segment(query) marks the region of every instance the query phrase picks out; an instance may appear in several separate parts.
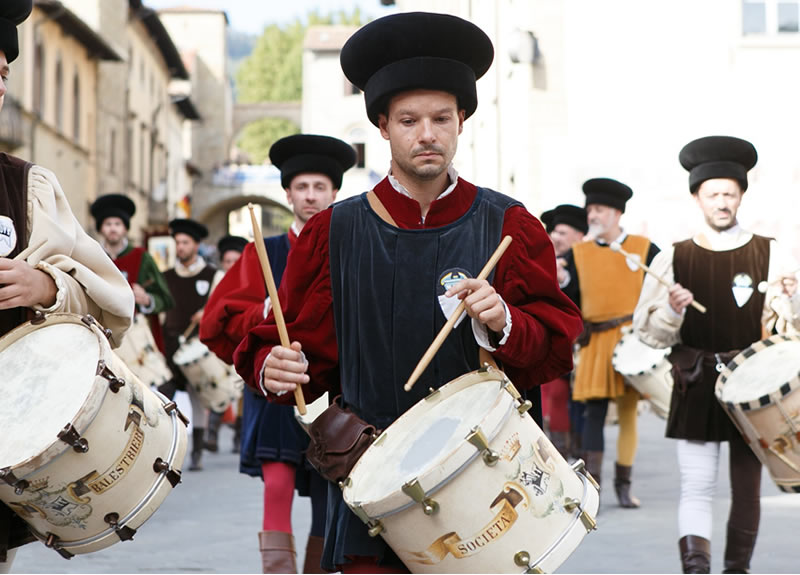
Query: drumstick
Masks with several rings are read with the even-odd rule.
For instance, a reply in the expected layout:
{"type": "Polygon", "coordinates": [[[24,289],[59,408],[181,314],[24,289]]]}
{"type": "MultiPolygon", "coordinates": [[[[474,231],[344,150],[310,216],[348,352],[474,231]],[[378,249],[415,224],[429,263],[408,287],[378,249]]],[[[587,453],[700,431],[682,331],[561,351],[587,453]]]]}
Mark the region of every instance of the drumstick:
{"type": "Polygon", "coordinates": [[[189,338],[190,335],[198,325],[198,321],[193,319],[187,328],[183,333],[182,336],[184,340],[189,338]]]}
{"type": "MultiPolygon", "coordinates": [[[[656,273],[648,266],[624,250],[618,242],[612,242],[609,246],[611,250],[620,253],[629,261],[634,263],[647,273],[651,274],[655,278],[663,285],[668,288],[672,288],[672,285],[656,273]]],[[[706,313],[707,309],[697,301],[694,300],[689,304],[701,313],[706,313]]]]}
{"type": "MultiPolygon", "coordinates": [[[[438,334],[419,362],[404,386],[405,391],[409,392],[427,367],[453,328],[457,320],[461,315],[465,308],[465,302],[462,300],[438,334]]],[[[505,236],[497,248],[478,275],[476,279],[482,280],[487,278],[489,274],[495,266],[500,258],[506,250],[512,240],[512,236],[505,236]]]]}
{"type": "MultiPolygon", "coordinates": [[[[279,300],[278,295],[269,260],[267,256],[265,246],[261,229],[256,219],[253,204],[249,202],[248,207],[250,214],[254,237],[254,242],[267,288],[280,338],[282,347],[290,348],[291,344],[279,300]]],[[[301,415],[305,415],[307,412],[303,394],[299,384],[294,391],[294,395],[298,411],[301,415]]]]}

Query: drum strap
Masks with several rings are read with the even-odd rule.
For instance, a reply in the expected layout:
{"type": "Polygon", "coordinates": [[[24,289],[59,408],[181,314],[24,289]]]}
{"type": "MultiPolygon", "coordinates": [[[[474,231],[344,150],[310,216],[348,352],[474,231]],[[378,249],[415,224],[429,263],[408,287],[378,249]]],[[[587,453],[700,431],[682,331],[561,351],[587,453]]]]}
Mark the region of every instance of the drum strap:
{"type": "MultiPolygon", "coordinates": [[[[372,191],[367,192],[367,200],[370,206],[377,215],[385,222],[398,229],[399,227],[394,220],[375,192],[371,190],[372,191]]],[[[497,363],[488,351],[482,347],[479,347],[479,362],[481,366],[487,364],[497,369],[499,369],[497,363]]]]}

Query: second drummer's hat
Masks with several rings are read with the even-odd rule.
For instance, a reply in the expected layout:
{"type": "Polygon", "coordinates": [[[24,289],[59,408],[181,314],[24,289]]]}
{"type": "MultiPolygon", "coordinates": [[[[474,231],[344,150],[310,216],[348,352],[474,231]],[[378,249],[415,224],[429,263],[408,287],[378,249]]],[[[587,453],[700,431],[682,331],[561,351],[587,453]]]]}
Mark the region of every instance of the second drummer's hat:
{"type": "Polygon", "coordinates": [[[111,217],[117,217],[121,219],[125,225],[126,229],[130,229],[130,219],[135,213],[136,207],[133,201],[129,198],[121,194],[109,194],[98,197],[92,204],[90,208],[90,213],[95,219],[96,230],[99,231],[105,219],[111,217]]]}
{"type": "Polygon", "coordinates": [[[476,80],[486,73],[492,62],[494,53],[491,41],[483,31],[471,22],[452,15],[422,12],[412,12],[389,15],[370,22],[355,32],[347,41],[341,50],[340,61],[343,72],[352,84],[364,91],[367,114],[371,122],[377,126],[379,114],[384,112],[391,96],[403,91],[418,89],[444,91],[456,95],[460,109],[464,109],[468,118],[477,108],[476,80]]]}
{"type": "Polygon", "coordinates": [[[586,204],[587,208],[591,204],[597,204],[609,206],[617,209],[624,213],[625,211],[626,202],[632,197],[633,193],[630,187],[616,180],[609,178],[596,178],[585,181],[583,185],[583,192],[586,196],[586,204]]]}
{"type": "Polygon", "coordinates": [[[3,0],[0,3],[0,48],[5,54],[7,62],[10,63],[18,57],[19,53],[17,26],[27,19],[32,10],[32,0],[3,0]]]}
{"type": "Polygon", "coordinates": [[[206,226],[192,219],[180,219],[174,219],[169,222],[169,229],[170,233],[173,237],[177,234],[180,233],[188,235],[193,238],[197,243],[208,236],[208,230],[206,226]]]}
{"type": "Polygon", "coordinates": [[[294,177],[302,173],[322,173],[330,177],[334,189],[340,189],[344,172],[351,168],[356,162],[356,153],[352,146],[341,140],[328,136],[304,134],[297,134],[280,139],[271,146],[269,153],[270,160],[281,172],[281,184],[284,189],[288,189],[294,177]]]}
{"type": "Polygon", "coordinates": [[[684,168],[689,171],[689,186],[692,194],[696,193],[701,184],[706,180],[720,178],[734,179],[739,183],[743,192],[747,190],[748,186],[747,172],[754,167],[757,161],[757,153],[754,145],[743,139],[727,136],[710,136],[697,139],[684,146],[679,155],[679,161],[684,168]]]}
{"type": "Polygon", "coordinates": [[[587,214],[585,209],[581,207],[569,204],[561,204],[550,210],[544,212],[541,216],[541,221],[545,224],[545,228],[548,234],[552,232],[557,225],[562,224],[568,225],[584,234],[588,232],[588,227],[587,214]]]}
{"type": "Polygon", "coordinates": [[[248,242],[245,238],[239,236],[228,235],[221,237],[218,242],[217,247],[220,258],[228,251],[232,251],[243,252],[248,242]]]}

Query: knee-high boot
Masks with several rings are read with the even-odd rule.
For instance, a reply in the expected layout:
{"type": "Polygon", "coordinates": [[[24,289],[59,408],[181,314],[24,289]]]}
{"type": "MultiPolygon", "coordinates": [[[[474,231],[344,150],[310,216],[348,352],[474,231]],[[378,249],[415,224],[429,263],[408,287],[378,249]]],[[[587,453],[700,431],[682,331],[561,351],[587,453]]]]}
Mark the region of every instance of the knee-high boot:
{"type": "Polygon", "coordinates": [[[758,532],[749,530],[740,529],[729,525],[727,529],[726,545],[724,557],[724,566],[723,573],[749,573],[750,563],[758,532]]]}
{"type": "Polygon", "coordinates": [[[683,573],[710,573],[710,541],[702,537],[691,535],[683,536],[679,541],[679,546],[683,573]]]}
{"type": "Polygon", "coordinates": [[[293,535],[279,531],[263,531],[259,533],[259,543],[262,560],[262,573],[297,573],[296,558],[296,554],[293,535]]]}

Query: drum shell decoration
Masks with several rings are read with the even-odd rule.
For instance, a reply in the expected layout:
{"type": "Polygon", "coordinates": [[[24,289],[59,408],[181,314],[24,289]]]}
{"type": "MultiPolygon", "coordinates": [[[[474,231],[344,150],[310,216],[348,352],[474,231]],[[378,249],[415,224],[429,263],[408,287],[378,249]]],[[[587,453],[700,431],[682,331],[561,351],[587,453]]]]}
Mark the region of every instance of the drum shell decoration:
{"type": "Polygon", "coordinates": [[[715,395],[757,457],[766,468],[776,485],[784,492],[800,492],[800,390],[800,335],[773,335],[767,339],[757,342],[734,357],[722,371],[715,384],[715,395]],[[750,392],[753,382],[750,374],[756,374],[761,381],[767,376],[768,393],[763,393],[763,389],[750,392]],[[784,373],[791,373],[790,377],[770,378],[769,369],[777,366],[784,373]],[[745,396],[738,396],[736,401],[730,401],[734,387],[743,387],[747,392],[745,396]]]}
{"type": "Polygon", "coordinates": [[[173,375],[167,364],[166,360],[158,348],[153,337],[147,317],[143,314],[136,314],[130,329],[123,338],[118,348],[114,351],[134,374],[146,385],[156,387],[172,379],[173,375]]]}
{"type": "Polygon", "coordinates": [[[672,366],[667,358],[672,348],[657,349],[649,347],[638,338],[629,327],[623,331],[623,336],[616,346],[612,358],[612,364],[615,370],[622,375],[626,382],[639,392],[649,404],[655,414],[664,420],[668,417],[671,401],[673,382],[671,371],[672,366]]]}
{"type": "Polygon", "coordinates": [[[0,461],[0,499],[27,522],[36,537],[65,557],[97,551],[120,541],[131,539],[137,530],[158,508],[180,479],[180,471],[187,448],[186,421],[173,404],[141,383],[112,352],[102,331],[88,315],[89,322],[83,324],[80,317],[72,314],[59,313],[47,316],[41,325],[23,324],[0,339],[0,363],[3,353],[17,353],[25,338],[44,334],[52,326],[72,325],[73,335],[80,335],[75,329],[91,330],[98,345],[99,357],[96,376],[89,382],[57,381],[58,385],[87,396],[85,402],[71,420],[65,422],[64,430],[73,429],[61,439],[55,433],[50,444],[42,452],[17,462],[0,461]]]}
{"type": "Polygon", "coordinates": [[[174,363],[179,367],[189,383],[197,393],[206,408],[217,413],[223,413],[233,402],[238,400],[242,395],[244,383],[233,368],[221,360],[202,343],[196,335],[183,342],[179,348],[173,356],[174,363]]]}
{"type": "Polygon", "coordinates": [[[599,500],[596,482],[582,469],[582,462],[573,467],[567,463],[528,414],[529,402],[523,402],[506,375],[493,368],[485,368],[453,380],[412,407],[389,427],[364,454],[342,485],[344,501],[369,528],[371,536],[379,533],[413,573],[498,573],[553,572],[574,551],[587,533],[594,529],[599,500]],[[464,440],[457,438],[453,450],[446,447],[431,461],[425,454],[426,433],[437,425],[436,404],[447,405],[466,389],[488,383],[495,400],[487,405],[485,414],[464,440]],[[426,467],[414,476],[397,477],[397,488],[379,497],[372,486],[379,474],[391,474],[396,460],[391,451],[381,452],[405,444],[414,449],[421,446],[426,467]]]}

